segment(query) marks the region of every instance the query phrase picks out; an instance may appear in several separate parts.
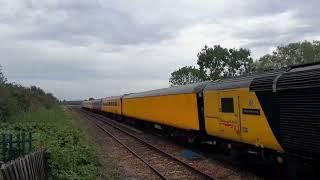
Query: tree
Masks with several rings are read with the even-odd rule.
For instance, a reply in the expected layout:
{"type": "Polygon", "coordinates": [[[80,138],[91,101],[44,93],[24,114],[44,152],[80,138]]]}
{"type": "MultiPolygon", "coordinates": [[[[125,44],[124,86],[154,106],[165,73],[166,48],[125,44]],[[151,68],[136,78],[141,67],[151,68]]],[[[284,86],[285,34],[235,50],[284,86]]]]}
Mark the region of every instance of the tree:
{"type": "Polygon", "coordinates": [[[0,85],[4,85],[5,84],[7,80],[2,72],[2,69],[0,64],[0,85]]]}
{"type": "Polygon", "coordinates": [[[291,43],[290,44],[283,46],[278,46],[277,49],[270,54],[265,55],[259,59],[256,63],[257,70],[259,71],[263,71],[271,69],[279,69],[285,67],[291,66],[292,65],[308,63],[316,62],[320,61],[320,41],[315,41],[311,42],[307,41],[291,43]]]}
{"type": "Polygon", "coordinates": [[[250,50],[242,48],[238,49],[228,49],[229,53],[227,57],[226,66],[225,76],[228,77],[240,76],[251,73],[252,72],[254,67],[253,64],[253,60],[251,57],[251,55],[250,50]]]}
{"type": "Polygon", "coordinates": [[[8,117],[14,114],[15,114],[16,110],[18,106],[17,105],[16,99],[12,98],[11,99],[11,94],[9,90],[6,85],[7,80],[1,70],[1,65],[0,67],[0,121],[2,121],[8,117]]]}
{"type": "Polygon", "coordinates": [[[226,77],[230,77],[239,76],[253,72],[253,59],[251,58],[251,54],[249,50],[244,48],[236,49],[230,49],[224,48],[219,45],[215,45],[213,48],[206,46],[198,53],[198,58],[197,63],[199,66],[200,73],[203,80],[208,79],[213,80],[220,79],[226,77]]]}
{"type": "Polygon", "coordinates": [[[185,66],[171,73],[171,76],[169,81],[171,85],[183,85],[192,83],[199,82],[202,80],[201,77],[200,70],[192,66],[185,66]]]}
{"type": "Polygon", "coordinates": [[[199,69],[203,80],[209,79],[213,80],[218,79],[223,75],[225,64],[227,60],[226,58],[228,54],[228,50],[226,48],[222,48],[220,45],[215,45],[214,48],[211,48],[206,45],[205,46],[197,55],[198,57],[197,64],[199,65],[199,69]]]}
{"type": "Polygon", "coordinates": [[[252,57],[251,59],[251,54],[249,50],[244,48],[236,49],[235,48],[231,49],[224,48],[219,45],[216,45],[212,47],[205,46],[197,55],[198,58],[197,63],[199,66],[199,70],[195,67],[190,66],[186,66],[177,70],[172,73],[169,81],[171,85],[180,85],[202,81],[209,80],[215,80],[227,77],[239,76],[250,73],[254,70],[254,65],[252,57]]]}
{"type": "Polygon", "coordinates": [[[49,108],[58,103],[58,99],[51,94],[52,93],[47,93],[40,88],[35,86],[28,87],[24,87],[18,84],[7,82],[7,80],[3,74],[0,68],[0,120],[5,120],[18,112],[27,111],[32,111],[42,107],[49,108]]]}

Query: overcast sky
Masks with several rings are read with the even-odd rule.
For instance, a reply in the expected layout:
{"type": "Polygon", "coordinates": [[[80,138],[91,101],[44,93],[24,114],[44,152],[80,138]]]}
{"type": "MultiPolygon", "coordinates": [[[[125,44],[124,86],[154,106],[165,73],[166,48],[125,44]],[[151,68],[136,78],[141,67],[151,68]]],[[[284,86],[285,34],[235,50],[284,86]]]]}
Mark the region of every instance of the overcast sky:
{"type": "Polygon", "coordinates": [[[295,0],[291,1],[265,0],[236,0],[232,1],[218,0],[159,0],[155,1],[149,0],[134,1],[130,0],[40,0],[36,1],[12,0],[0,0],[0,63],[6,76],[10,81],[25,85],[36,85],[52,93],[59,98],[71,100],[92,97],[102,97],[165,87],[169,85],[168,80],[170,73],[180,67],[187,65],[196,65],[197,53],[206,44],[211,46],[217,44],[230,48],[244,47],[251,49],[253,58],[257,58],[272,51],[278,45],[304,40],[320,40],[320,0],[308,1],[295,0]]]}

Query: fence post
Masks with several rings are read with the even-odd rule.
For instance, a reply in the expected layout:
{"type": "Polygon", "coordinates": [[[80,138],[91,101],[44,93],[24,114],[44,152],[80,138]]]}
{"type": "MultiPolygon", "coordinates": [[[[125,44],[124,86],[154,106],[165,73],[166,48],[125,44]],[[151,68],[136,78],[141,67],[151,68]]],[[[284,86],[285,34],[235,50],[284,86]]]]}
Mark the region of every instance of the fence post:
{"type": "Polygon", "coordinates": [[[25,140],[26,136],[25,138],[25,134],[26,133],[22,132],[22,154],[26,153],[25,152],[25,140]]]}
{"type": "Polygon", "coordinates": [[[17,136],[17,144],[18,154],[20,157],[21,153],[21,137],[20,139],[21,133],[18,133],[17,136]]]}
{"type": "Polygon", "coordinates": [[[28,152],[31,152],[32,148],[32,134],[33,133],[29,132],[28,143],[29,147],[28,151],[29,150],[28,152]]]}
{"type": "Polygon", "coordinates": [[[6,135],[4,134],[2,134],[2,160],[5,161],[6,161],[6,135]]]}
{"type": "Polygon", "coordinates": [[[8,153],[9,157],[7,158],[11,159],[13,155],[12,149],[13,141],[13,135],[11,134],[9,134],[9,142],[8,140],[9,148],[8,153]]]}
{"type": "Polygon", "coordinates": [[[45,175],[44,177],[46,180],[49,179],[49,169],[50,171],[48,164],[49,155],[47,151],[45,149],[43,152],[44,165],[44,169],[45,175]]]}

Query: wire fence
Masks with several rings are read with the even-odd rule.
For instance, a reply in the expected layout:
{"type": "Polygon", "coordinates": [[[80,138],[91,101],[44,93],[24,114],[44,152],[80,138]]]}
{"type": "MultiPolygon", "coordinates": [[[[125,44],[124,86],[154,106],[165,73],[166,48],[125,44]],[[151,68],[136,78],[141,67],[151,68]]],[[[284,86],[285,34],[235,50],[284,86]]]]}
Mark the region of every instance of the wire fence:
{"type": "Polygon", "coordinates": [[[15,159],[24,155],[32,151],[32,134],[31,132],[25,133],[27,132],[20,132],[16,134],[1,134],[0,139],[0,158],[1,164],[11,160],[15,159]]]}

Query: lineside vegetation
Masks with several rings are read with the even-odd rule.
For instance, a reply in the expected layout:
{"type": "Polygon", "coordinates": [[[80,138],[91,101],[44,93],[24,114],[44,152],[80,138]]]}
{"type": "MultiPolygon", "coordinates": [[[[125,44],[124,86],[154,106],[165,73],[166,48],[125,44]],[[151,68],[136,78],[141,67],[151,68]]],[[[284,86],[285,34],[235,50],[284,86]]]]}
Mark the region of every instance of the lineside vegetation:
{"type": "Polygon", "coordinates": [[[80,129],[74,121],[77,117],[64,108],[58,105],[58,101],[52,94],[46,93],[41,89],[35,86],[25,87],[12,83],[8,83],[2,72],[0,70],[0,133],[32,132],[34,141],[33,146],[33,150],[42,149],[46,149],[49,154],[49,165],[50,169],[49,173],[50,179],[97,179],[97,161],[93,149],[89,146],[85,134],[80,129]]]}

